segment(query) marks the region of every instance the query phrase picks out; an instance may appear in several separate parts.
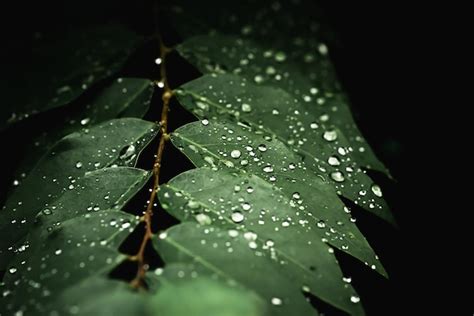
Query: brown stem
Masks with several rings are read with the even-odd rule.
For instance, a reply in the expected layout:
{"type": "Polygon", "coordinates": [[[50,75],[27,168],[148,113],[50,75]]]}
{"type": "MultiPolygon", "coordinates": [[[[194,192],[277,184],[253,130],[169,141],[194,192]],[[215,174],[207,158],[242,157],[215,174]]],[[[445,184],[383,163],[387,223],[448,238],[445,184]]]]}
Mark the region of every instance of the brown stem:
{"type": "Polygon", "coordinates": [[[166,57],[170,50],[171,49],[164,45],[163,41],[159,33],[157,33],[160,44],[160,56],[161,60],[160,67],[160,71],[161,81],[156,83],[163,85],[163,90],[162,97],[163,105],[160,122],[160,140],[155,160],[153,166],[153,185],[147,207],[142,220],[145,222],[146,230],[141,243],[138,253],[130,259],[137,261],[138,267],[135,278],[131,282],[132,287],[137,288],[141,288],[143,285],[143,280],[147,270],[147,266],[145,262],[144,254],[146,245],[153,236],[151,225],[152,225],[153,207],[160,184],[159,180],[163,154],[166,142],[169,140],[168,127],[168,121],[169,103],[173,93],[169,86],[166,71],[166,57]]]}

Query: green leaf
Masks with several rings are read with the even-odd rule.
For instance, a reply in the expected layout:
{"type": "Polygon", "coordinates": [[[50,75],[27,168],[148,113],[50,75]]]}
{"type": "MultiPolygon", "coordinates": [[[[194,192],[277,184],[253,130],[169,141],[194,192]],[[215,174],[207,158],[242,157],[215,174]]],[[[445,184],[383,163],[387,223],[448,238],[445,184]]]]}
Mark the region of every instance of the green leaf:
{"type": "Polygon", "coordinates": [[[297,153],[314,174],[329,180],[337,191],[360,206],[392,224],[394,221],[386,203],[382,197],[380,189],[355,162],[351,154],[351,147],[341,132],[336,129],[326,131],[318,127],[317,119],[296,100],[283,90],[271,87],[262,87],[254,85],[235,75],[206,75],[182,86],[178,93],[178,97],[181,104],[200,118],[208,118],[216,120],[235,120],[248,124],[271,138],[277,138],[297,153]]]}
{"type": "MultiPolygon", "coordinates": [[[[54,201],[38,213],[29,233],[26,237],[15,244],[14,251],[16,254],[8,266],[18,267],[29,258],[37,255],[38,248],[45,242],[44,238],[48,233],[59,227],[65,222],[70,220],[76,217],[111,209],[119,210],[142,188],[150,177],[150,172],[139,169],[126,167],[113,167],[90,172],[76,182],[77,190],[69,190],[64,192],[54,201]]],[[[19,273],[15,274],[17,278],[19,273]]]]}
{"type": "Polygon", "coordinates": [[[191,223],[182,223],[167,230],[154,239],[154,244],[167,265],[175,262],[193,264],[197,273],[201,275],[207,275],[230,283],[246,287],[256,293],[265,300],[268,310],[268,315],[313,315],[316,313],[301,293],[301,289],[293,284],[295,283],[281,273],[282,268],[272,263],[273,259],[270,250],[255,250],[249,247],[249,240],[241,234],[235,235],[227,230],[208,226],[203,226],[191,223]]]}
{"type": "Polygon", "coordinates": [[[351,302],[351,297],[357,297],[355,291],[344,281],[332,249],[322,240],[327,230],[319,229],[314,220],[297,206],[302,197],[299,191],[293,193],[293,198],[289,197],[269,183],[256,176],[240,173],[232,174],[227,171],[214,171],[206,168],[202,168],[183,173],[165,185],[160,192],[160,200],[163,207],[180,220],[191,220],[229,230],[234,229],[250,239],[249,246],[256,250],[269,250],[275,260],[269,264],[282,264],[282,273],[292,280],[296,287],[303,288],[331,304],[353,314],[360,314],[360,306],[351,302]]]}
{"type": "Polygon", "coordinates": [[[340,92],[334,70],[326,54],[318,53],[316,49],[304,56],[294,53],[304,49],[302,47],[298,47],[290,52],[275,51],[273,45],[267,49],[250,40],[240,37],[213,34],[206,36],[199,36],[191,38],[178,46],[178,50],[185,58],[193,63],[202,73],[223,73],[236,74],[260,86],[268,86],[280,88],[284,90],[300,102],[299,107],[311,113],[322,130],[341,129],[353,149],[352,155],[361,166],[388,173],[387,169],[376,157],[358,129],[352,116],[346,97],[340,92]]]}
{"type": "Polygon", "coordinates": [[[203,276],[199,276],[191,266],[185,266],[178,264],[169,264],[159,276],[160,286],[156,293],[150,299],[149,305],[150,315],[155,311],[156,315],[169,316],[188,316],[191,311],[193,316],[238,316],[242,315],[253,316],[260,316],[265,315],[265,306],[261,298],[252,292],[245,289],[241,288],[203,276]]]}
{"type": "Polygon", "coordinates": [[[1,86],[1,93],[4,99],[4,104],[0,109],[0,130],[13,123],[49,109],[62,106],[74,100],[90,86],[99,81],[116,73],[121,67],[133,48],[137,45],[139,37],[119,24],[109,24],[101,27],[86,27],[74,29],[67,29],[50,37],[46,35],[35,43],[35,49],[32,53],[34,59],[25,62],[25,69],[12,68],[7,70],[10,74],[9,81],[1,86]]]}
{"type": "Polygon", "coordinates": [[[0,230],[4,232],[6,236],[0,240],[0,254],[1,262],[0,267],[4,268],[13,253],[13,245],[28,233],[38,212],[45,208],[66,190],[80,190],[76,183],[86,172],[114,165],[133,166],[140,151],[156,134],[158,130],[154,123],[132,118],[125,118],[106,122],[94,127],[66,136],[53,147],[48,155],[44,156],[34,169],[23,182],[9,197],[4,207],[1,211],[0,222],[0,230]]]}
{"type": "MultiPolygon", "coordinates": [[[[63,137],[71,133],[79,131],[85,127],[89,128],[93,126],[114,118],[121,117],[135,117],[139,118],[143,117],[148,109],[152,94],[153,88],[150,81],[145,79],[127,78],[120,78],[115,80],[95,97],[89,104],[70,105],[65,107],[66,114],[60,116],[58,120],[47,126],[44,126],[42,131],[35,136],[31,142],[35,146],[28,146],[25,150],[28,154],[24,156],[16,173],[18,175],[28,173],[42,156],[49,151],[52,146],[63,137]]],[[[17,176],[17,181],[22,178],[17,176]]]]}
{"type": "Polygon", "coordinates": [[[248,128],[229,123],[215,123],[211,122],[207,125],[197,122],[182,126],[172,134],[172,140],[175,145],[186,154],[197,167],[206,166],[216,169],[239,170],[243,176],[254,175],[273,185],[297,206],[300,213],[305,216],[311,227],[318,227],[321,237],[335,247],[357,258],[386,277],[386,273],[372,249],[354,223],[354,219],[348,214],[349,210],[340,200],[330,185],[319,177],[309,172],[304,162],[294,153],[278,140],[266,137],[248,128]]]}
{"type": "Polygon", "coordinates": [[[58,315],[89,315],[112,316],[123,315],[127,316],[138,315],[145,316],[160,315],[159,311],[151,312],[147,309],[147,305],[150,299],[145,293],[134,292],[129,285],[121,280],[114,280],[106,278],[90,278],[81,283],[67,289],[63,292],[58,294],[57,298],[53,302],[49,304],[47,310],[58,315]]]}
{"type": "Polygon", "coordinates": [[[1,305],[3,309],[11,314],[19,310],[27,314],[42,314],[48,311],[48,305],[54,303],[63,292],[85,283],[91,279],[105,277],[125,256],[118,253],[117,248],[130,233],[138,222],[135,216],[114,210],[108,210],[100,212],[82,215],[63,222],[61,225],[50,230],[43,230],[41,236],[43,242],[35,254],[19,266],[10,266],[4,281],[9,284],[7,302],[1,305]],[[17,273],[22,276],[14,282],[11,280],[17,273]]]}

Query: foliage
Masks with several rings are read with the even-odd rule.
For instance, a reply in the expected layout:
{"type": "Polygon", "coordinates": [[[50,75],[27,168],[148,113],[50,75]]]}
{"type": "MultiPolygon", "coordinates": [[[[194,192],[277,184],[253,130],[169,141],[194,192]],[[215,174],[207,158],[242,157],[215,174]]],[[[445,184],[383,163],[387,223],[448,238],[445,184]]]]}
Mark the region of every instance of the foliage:
{"type": "MultiPolygon", "coordinates": [[[[54,69],[37,71],[38,75],[53,74],[31,93],[2,109],[2,128],[7,129],[34,116],[48,117],[58,108],[64,108],[67,114],[47,126],[44,133],[33,135],[27,156],[18,162],[14,184],[0,213],[0,270],[6,270],[2,285],[1,315],[62,315],[67,314],[96,315],[314,315],[319,313],[307,298],[313,296],[349,314],[364,315],[364,309],[350,279],[344,275],[335,255],[335,249],[352,256],[383,277],[388,275],[371,246],[357,226],[342,198],[348,199],[373,215],[395,226],[393,217],[379,187],[367,174],[368,169],[390,174],[372,151],[354,122],[347,98],[339,85],[328,56],[326,44],[319,39],[322,31],[312,20],[294,18],[301,7],[292,2],[287,9],[262,7],[256,13],[256,21],[244,15],[239,18],[224,7],[221,15],[209,16],[203,13],[201,22],[196,23],[193,5],[180,8],[171,5],[170,15],[184,38],[175,50],[202,73],[200,77],[176,87],[168,87],[166,57],[170,52],[160,38],[161,54],[158,62],[162,77],[155,81],[144,78],[117,78],[117,73],[140,37],[118,25],[77,30],[78,34],[41,49],[39,66],[51,65],[46,48],[61,54],[54,69]],[[171,167],[172,161],[161,160],[163,147],[168,140],[196,166],[148,190],[150,180],[158,182],[161,169],[171,167]],[[167,133],[170,97],[199,119],[167,133]],[[158,232],[152,227],[153,211],[168,213],[180,222],[158,232]],[[148,115],[153,91],[162,97],[164,110],[161,119],[148,115]],[[149,171],[139,168],[138,163],[160,141],[156,162],[149,171]],[[162,259],[165,266],[149,269],[146,247],[162,259]],[[115,274],[125,264],[136,264],[136,278],[115,274]],[[144,199],[138,205],[148,204],[147,209],[131,211],[128,205],[135,199],[144,199]],[[90,86],[97,91],[85,103],[83,95],[90,86]],[[293,26],[292,30],[271,30],[279,23],[293,26]],[[124,247],[128,240],[137,240],[142,246],[124,247]],[[230,25],[219,19],[226,14],[232,18],[230,25]]],[[[18,95],[18,85],[14,88],[6,97],[18,95]]],[[[244,5],[259,6],[253,1],[243,1],[244,5]]]]}

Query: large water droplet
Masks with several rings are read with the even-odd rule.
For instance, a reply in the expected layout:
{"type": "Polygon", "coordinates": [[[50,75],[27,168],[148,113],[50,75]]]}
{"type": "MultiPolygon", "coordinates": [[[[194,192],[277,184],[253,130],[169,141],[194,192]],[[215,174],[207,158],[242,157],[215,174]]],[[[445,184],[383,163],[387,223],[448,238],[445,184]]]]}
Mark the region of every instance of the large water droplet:
{"type": "Polygon", "coordinates": [[[282,305],[282,301],[281,299],[277,297],[273,297],[271,300],[271,303],[274,305],[278,305],[276,306],[282,305]]]}
{"type": "Polygon", "coordinates": [[[340,165],[340,161],[338,157],[336,156],[332,156],[328,158],[328,163],[332,166],[338,166],[340,165]]]}
{"type": "Polygon", "coordinates": [[[339,171],[336,171],[331,173],[331,177],[334,181],[339,182],[343,182],[345,180],[344,177],[343,173],[339,171]]]}
{"type": "Polygon", "coordinates": [[[267,151],[267,148],[265,144],[262,144],[258,146],[258,150],[262,152],[263,152],[267,151]]]}
{"type": "Polygon", "coordinates": [[[240,158],[241,154],[242,153],[238,150],[232,150],[231,153],[231,157],[236,159],[240,158]]]}
{"type": "Polygon", "coordinates": [[[273,172],[273,167],[269,165],[268,165],[264,167],[263,170],[264,172],[268,173],[273,172]]]}
{"type": "Polygon", "coordinates": [[[250,113],[252,109],[251,105],[247,104],[248,103],[243,103],[241,107],[242,111],[248,113],[249,111],[250,113]]]}
{"type": "Polygon", "coordinates": [[[325,131],[323,135],[323,138],[327,141],[335,141],[337,138],[337,132],[334,130],[330,130],[332,131],[325,131]]]}
{"type": "Polygon", "coordinates": [[[211,219],[208,215],[200,213],[195,216],[197,222],[202,225],[210,225],[212,223],[211,219]]]}
{"type": "Polygon", "coordinates": [[[372,192],[378,197],[382,197],[383,195],[382,191],[379,185],[375,184],[374,183],[371,187],[372,192]]]}
{"type": "Polygon", "coordinates": [[[234,211],[231,216],[232,221],[235,223],[240,223],[244,220],[244,216],[241,212],[237,211],[234,211]]]}
{"type": "Polygon", "coordinates": [[[350,299],[352,303],[356,303],[360,302],[360,297],[353,295],[352,295],[350,299]]]}
{"type": "Polygon", "coordinates": [[[81,120],[80,123],[80,124],[84,126],[85,125],[86,125],[90,122],[90,118],[85,118],[81,120]]]}

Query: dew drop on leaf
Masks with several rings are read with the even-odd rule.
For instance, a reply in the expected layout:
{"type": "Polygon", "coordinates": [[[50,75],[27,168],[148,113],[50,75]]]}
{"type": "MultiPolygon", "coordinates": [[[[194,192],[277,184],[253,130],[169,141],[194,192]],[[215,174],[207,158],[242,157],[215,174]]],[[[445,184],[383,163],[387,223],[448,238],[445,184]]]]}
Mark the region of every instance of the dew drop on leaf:
{"type": "Polygon", "coordinates": [[[328,158],[328,161],[329,165],[334,166],[338,166],[340,165],[340,161],[338,157],[336,156],[332,156],[328,158]]]}
{"type": "Polygon", "coordinates": [[[242,111],[247,113],[252,111],[252,109],[251,105],[247,104],[248,103],[243,103],[241,107],[242,111]]]}
{"type": "Polygon", "coordinates": [[[332,131],[325,131],[323,135],[323,138],[327,141],[335,141],[337,138],[337,132],[334,130],[330,130],[332,131]]]}
{"type": "Polygon", "coordinates": [[[278,62],[284,62],[286,59],[286,54],[283,52],[280,51],[275,54],[275,60],[278,62]]]}
{"type": "Polygon", "coordinates": [[[264,172],[268,173],[273,172],[273,167],[269,165],[268,165],[264,167],[263,170],[264,172]]]}
{"type": "Polygon", "coordinates": [[[81,120],[80,123],[80,124],[84,126],[88,124],[90,122],[90,118],[85,118],[81,120]]]}
{"type": "Polygon", "coordinates": [[[358,296],[352,295],[350,299],[352,303],[356,303],[360,302],[360,298],[358,296]]]}
{"type": "Polygon", "coordinates": [[[232,221],[235,223],[240,223],[244,220],[244,216],[241,212],[237,211],[234,211],[231,216],[232,221]]]}
{"type": "Polygon", "coordinates": [[[336,171],[331,173],[331,178],[336,182],[343,182],[345,179],[343,173],[339,171],[336,171]]]}
{"type": "Polygon", "coordinates": [[[249,211],[251,209],[251,205],[248,203],[246,202],[242,204],[242,209],[246,211],[249,211]]]}
{"type": "Polygon", "coordinates": [[[282,301],[281,299],[277,297],[273,297],[271,300],[271,302],[272,304],[277,306],[282,305],[282,301]]]}
{"type": "Polygon", "coordinates": [[[240,158],[241,154],[242,153],[238,150],[232,150],[231,153],[231,157],[236,159],[240,158]]]}
{"type": "Polygon", "coordinates": [[[197,222],[202,225],[208,225],[212,223],[211,219],[208,215],[201,213],[195,216],[197,222]]]}
{"type": "Polygon", "coordinates": [[[382,197],[383,195],[382,191],[379,185],[375,184],[371,186],[371,189],[375,196],[376,195],[378,197],[382,197]]]}

